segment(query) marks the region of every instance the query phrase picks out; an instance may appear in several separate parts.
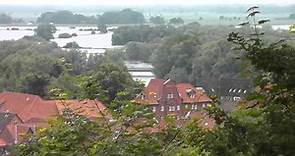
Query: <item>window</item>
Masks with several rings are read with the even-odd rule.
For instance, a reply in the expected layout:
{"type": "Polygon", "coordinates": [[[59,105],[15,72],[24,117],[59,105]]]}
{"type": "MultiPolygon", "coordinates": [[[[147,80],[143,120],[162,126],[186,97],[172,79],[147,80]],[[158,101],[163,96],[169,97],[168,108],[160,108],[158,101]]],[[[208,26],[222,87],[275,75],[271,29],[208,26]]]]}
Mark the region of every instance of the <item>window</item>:
{"type": "Polygon", "coordinates": [[[175,111],[175,106],[169,106],[169,111],[175,111]]]}
{"type": "Polygon", "coordinates": [[[145,98],[145,97],[142,93],[141,98],[143,101],[145,98]]]}
{"type": "Polygon", "coordinates": [[[194,110],[195,109],[195,105],[193,104],[192,106],[192,110],[194,110]]]}
{"type": "Polygon", "coordinates": [[[180,105],[177,105],[177,109],[179,112],[180,108],[180,105]]]}
{"type": "Polygon", "coordinates": [[[185,108],[187,109],[188,108],[188,104],[185,104],[185,108]]]}
{"type": "Polygon", "coordinates": [[[153,107],[153,110],[151,111],[156,112],[156,107],[153,107]]]}
{"type": "Polygon", "coordinates": [[[175,106],[171,106],[171,111],[175,111],[175,106]]]}
{"type": "Polygon", "coordinates": [[[168,99],[172,99],[173,98],[173,94],[172,93],[168,93],[167,97],[168,99]]]}
{"type": "Polygon", "coordinates": [[[161,110],[163,113],[164,109],[164,106],[161,106],[161,110]]]}
{"type": "Polygon", "coordinates": [[[198,109],[198,105],[196,103],[194,109],[197,110],[198,109]]]}
{"type": "Polygon", "coordinates": [[[205,108],[206,106],[206,104],[202,104],[202,107],[205,108]]]}

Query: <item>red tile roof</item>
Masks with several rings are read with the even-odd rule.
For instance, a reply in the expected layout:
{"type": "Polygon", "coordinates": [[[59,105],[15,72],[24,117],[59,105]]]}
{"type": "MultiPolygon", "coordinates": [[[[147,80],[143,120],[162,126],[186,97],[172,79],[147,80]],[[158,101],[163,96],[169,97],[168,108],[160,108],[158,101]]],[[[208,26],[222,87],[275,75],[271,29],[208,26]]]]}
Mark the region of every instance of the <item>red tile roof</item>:
{"type": "Polygon", "coordinates": [[[212,100],[208,97],[204,91],[194,88],[191,84],[187,83],[179,83],[175,86],[177,86],[177,89],[180,96],[183,100],[183,103],[199,103],[208,102],[212,102],[212,100]],[[192,93],[192,94],[190,97],[189,94],[192,93]]]}
{"type": "Polygon", "coordinates": [[[134,101],[137,103],[145,104],[149,105],[158,104],[158,100],[162,95],[163,91],[163,87],[165,80],[159,79],[151,79],[147,87],[145,88],[144,89],[141,95],[138,96],[134,101]],[[142,94],[146,97],[143,99],[141,98],[142,94]]]}
{"type": "Polygon", "coordinates": [[[0,147],[4,147],[8,145],[8,143],[6,142],[7,141],[1,138],[0,139],[0,147]]]}
{"type": "Polygon", "coordinates": [[[203,90],[197,89],[190,84],[188,83],[178,83],[178,84],[171,80],[167,80],[167,81],[160,79],[152,79],[148,85],[142,92],[134,101],[135,102],[141,104],[142,104],[152,105],[160,103],[157,101],[162,97],[164,90],[164,89],[168,89],[172,87],[176,86],[178,94],[182,99],[184,104],[185,103],[189,103],[187,104],[193,103],[197,103],[212,102],[212,101],[203,90]],[[192,91],[193,95],[193,96],[189,97],[187,91],[192,91]],[[144,95],[144,98],[142,98],[142,95],[144,95]]]}
{"type": "Polygon", "coordinates": [[[14,145],[15,141],[20,142],[22,141],[24,135],[30,132],[33,132],[34,127],[47,127],[48,123],[47,121],[54,117],[62,114],[64,108],[68,108],[72,109],[79,114],[87,117],[91,119],[95,118],[102,117],[102,112],[106,117],[110,118],[110,114],[107,114],[107,110],[105,106],[99,101],[89,100],[77,101],[79,100],[67,100],[63,101],[51,100],[42,100],[39,96],[27,94],[10,92],[4,92],[0,94],[0,117],[5,115],[6,119],[1,118],[0,123],[0,147],[14,145]]]}
{"type": "Polygon", "coordinates": [[[47,102],[42,99],[38,96],[34,95],[20,93],[8,92],[2,92],[4,93],[0,93],[0,103],[2,103],[2,106],[0,106],[0,111],[5,112],[9,112],[17,114],[23,122],[28,122],[33,119],[44,120],[46,120],[52,117],[56,116],[58,111],[54,103],[47,102]]]}
{"type": "Polygon", "coordinates": [[[62,114],[62,112],[65,108],[69,108],[75,111],[81,115],[86,116],[89,118],[95,118],[102,117],[102,114],[107,115],[107,109],[100,101],[94,100],[81,100],[83,101],[75,100],[68,100],[66,101],[54,101],[60,114],[62,114]]]}
{"type": "Polygon", "coordinates": [[[74,100],[68,100],[64,101],[67,105],[63,105],[61,101],[53,100],[42,100],[39,96],[27,94],[10,92],[4,92],[0,94],[0,112],[9,112],[17,114],[24,123],[36,124],[40,124],[45,125],[42,123],[47,123],[48,120],[61,114],[62,110],[67,107],[68,107],[74,110],[80,110],[76,111],[81,115],[84,115],[91,118],[101,117],[102,112],[106,111],[106,107],[99,101],[87,100],[82,101],[74,100]]]}

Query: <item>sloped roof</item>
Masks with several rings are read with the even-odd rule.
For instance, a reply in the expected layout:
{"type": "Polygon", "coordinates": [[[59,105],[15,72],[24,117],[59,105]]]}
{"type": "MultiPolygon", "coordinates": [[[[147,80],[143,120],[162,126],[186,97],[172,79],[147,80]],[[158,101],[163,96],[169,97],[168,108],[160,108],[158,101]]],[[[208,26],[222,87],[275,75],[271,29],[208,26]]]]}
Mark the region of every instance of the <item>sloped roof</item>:
{"type": "Polygon", "coordinates": [[[94,118],[101,117],[102,112],[106,111],[106,107],[99,101],[95,100],[85,100],[81,101],[77,100],[67,100],[63,101],[53,100],[44,100],[38,96],[34,95],[20,93],[8,92],[0,93],[0,103],[3,105],[0,105],[0,112],[8,112],[12,113],[17,114],[24,123],[39,124],[59,115],[61,115],[63,109],[67,107],[74,110],[81,115],[83,115],[89,118],[94,118]]]}
{"type": "Polygon", "coordinates": [[[177,86],[177,90],[180,96],[183,100],[183,103],[197,103],[206,102],[210,102],[212,101],[207,95],[204,91],[197,89],[194,88],[191,84],[187,83],[179,83],[175,86],[177,86]],[[193,96],[190,97],[188,94],[188,91],[192,92],[193,96]]]}
{"type": "Polygon", "coordinates": [[[35,95],[19,93],[11,92],[2,92],[4,93],[0,93],[0,103],[2,103],[2,106],[0,107],[0,111],[5,112],[9,112],[17,114],[23,122],[28,122],[31,118],[46,119],[57,115],[58,111],[54,103],[47,102],[40,98],[39,96],[35,95]]]}
{"type": "Polygon", "coordinates": [[[163,90],[163,85],[165,81],[166,80],[158,79],[151,79],[147,87],[145,87],[142,93],[143,94],[145,95],[145,98],[143,99],[140,98],[141,95],[140,95],[133,101],[137,103],[151,105],[158,104],[158,99],[162,96],[163,90]]]}
{"type": "Polygon", "coordinates": [[[215,121],[214,119],[209,117],[206,113],[198,111],[196,112],[191,112],[190,114],[190,118],[193,119],[199,120],[198,123],[200,127],[209,129],[213,129],[215,125],[215,121]]]}
{"type": "Polygon", "coordinates": [[[133,101],[137,103],[151,105],[158,104],[158,100],[162,97],[165,87],[167,90],[169,87],[176,86],[178,94],[182,99],[184,104],[185,103],[195,103],[210,102],[212,101],[203,90],[198,89],[194,88],[191,84],[187,83],[176,83],[172,80],[166,80],[166,81],[162,79],[152,79],[148,85],[143,91],[143,92],[133,101]],[[187,90],[191,90],[193,92],[194,96],[191,97],[187,95],[187,90]],[[141,98],[142,94],[145,95],[144,99],[141,98]]]}
{"type": "Polygon", "coordinates": [[[60,114],[62,114],[62,112],[65,108],[69,108],[75,111],[79,114],[83,116],[87,116],[89,118],[96,118],[104,116],[101,114],[107,115],[106,109],[107,109],[100,101],[94,100],[81,100],[83,101],[75,100],[67,100],[65,101],[54,101],[60,114]]]}

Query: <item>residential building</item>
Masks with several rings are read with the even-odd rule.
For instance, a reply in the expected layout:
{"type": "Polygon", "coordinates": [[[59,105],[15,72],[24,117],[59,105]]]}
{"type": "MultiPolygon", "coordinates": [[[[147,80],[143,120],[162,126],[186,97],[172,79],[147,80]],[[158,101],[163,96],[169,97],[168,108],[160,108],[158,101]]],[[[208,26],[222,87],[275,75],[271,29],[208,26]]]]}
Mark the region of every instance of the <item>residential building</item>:
{"type": "Polygon", "coordinates": [[[10,146],[18,143],[24,141],[24,138],[27,134],[32,133],[33,133],[34,129],[35,128],[31,126],[33,125],[25,124],[24,124],[18,116],[19,115],[11,113],[5,112],[0,112],[0,153],[1,155],[6,153],[7,148],[10,146]]]}
{"type": "Polygon", "coordinates": [[[4,92],[0,94],[0,155],[1,153],[1,149],[4,149],[9,146],[19,142],[21,137],[30,132],[34,132],[36,128],[44,128],[48,127],[48,121],[58,116],[62,115],[64,109],[69,108],[71,109],[80,115],[88,117],[89,119],[93,119],[101,117],[111,118],[107,111],[106,107],[99,101],[95,100],[81,100],[83,101],[75,100],[45,100],[38,96],[34,95],[20,93],[10,92],[4,92]]]}
{"type": "MultiPolygon", "coordinates": [[[[175,119],[181,123],[185,120],[190,119],[198,116],[201,120],[206,118],[209,119],[206,114],[207,113],[202,112],[203,109],[208,107],[212,102],[212,101],[201,87],[195,87],[191,84],[187,83],[177,83],[172,80],[152,79],[144,90],[133,100],[135,103],[149,106],[154,113],[156,119],[160,124],[166,116],[171,116],[175,117],[175,119]]],[[[210,123],[204,123],[205,127],[209,127],[214,124],[214,120],[210,120],[210,123]]]]}

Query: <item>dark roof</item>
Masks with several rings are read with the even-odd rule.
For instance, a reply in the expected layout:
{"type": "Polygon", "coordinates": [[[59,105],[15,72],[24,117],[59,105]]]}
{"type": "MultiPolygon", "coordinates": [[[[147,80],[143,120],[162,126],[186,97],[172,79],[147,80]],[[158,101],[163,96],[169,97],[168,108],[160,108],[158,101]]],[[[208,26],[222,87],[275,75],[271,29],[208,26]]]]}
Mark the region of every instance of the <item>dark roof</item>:
{"type": "Polygon", "coordinates": [[[4,129],[6,125],[10,123],[11,119],[12,121],[13,119],[16,115],[16,114],[5,112],[0,112],[0,131],[2,131],[3,127],[4,129]]]}

